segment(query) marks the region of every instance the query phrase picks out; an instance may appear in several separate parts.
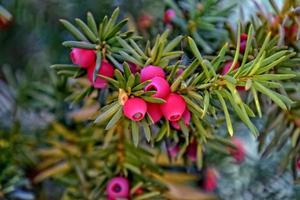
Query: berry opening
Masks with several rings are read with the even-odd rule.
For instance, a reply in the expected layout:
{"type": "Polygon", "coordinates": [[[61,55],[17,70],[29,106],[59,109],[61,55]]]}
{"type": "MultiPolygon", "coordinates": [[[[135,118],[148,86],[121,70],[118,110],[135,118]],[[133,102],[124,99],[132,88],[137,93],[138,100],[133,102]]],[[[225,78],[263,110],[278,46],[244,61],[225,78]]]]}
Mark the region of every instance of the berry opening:
{"type": "Polygon", "coordinates": [[[149,91],[153,90],[157,91],[157,87],[154,85],[150,84],[146,87],[146,91],[148,91],[151,90],[149,91]]]}
{"type": "Polygon", "coordinates": [[[113,187],[113,191],[117,193],[121,192],[122,189],[120,185],[119,184],[115,184],[113,187]]]}
{"type": "Polygon", "coordinates": [[[142,119],[143,118],[143,114],[139,112],[133,115],[133,119],[138,120],[142,119]]]}

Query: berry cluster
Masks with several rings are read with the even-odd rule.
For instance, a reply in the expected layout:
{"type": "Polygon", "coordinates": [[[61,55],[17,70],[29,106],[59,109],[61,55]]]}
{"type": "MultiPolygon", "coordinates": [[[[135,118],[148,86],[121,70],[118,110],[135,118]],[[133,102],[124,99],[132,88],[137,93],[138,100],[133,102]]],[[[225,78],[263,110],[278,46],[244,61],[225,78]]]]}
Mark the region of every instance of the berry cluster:
{"type": "MultiPolygon", "coordinates": [[[[99,77],[94,78],[93,74],[94,74],[95,69],[96,65],[96,53],[94,50],[75,48],[73,48],[70,54],[70,57],[73,63],[74,64],[78,65],[82,68],[87,70],[87,75],[88,79],[93,87],[98,89],[105,88],[107,85],[107,81],[99,77]]],[[[99,72],[98,70],[98,74],[109,77],[113,77],[114,72],[114,68],[108,61],[104,60],[102,60],[100,66],[101,66],[99,72]]]]}
{"type": "Polygon", "coordinates": [[[156,92],[152,96],[166,100],[164,101],[166,102],[161,104],[157,103],[150,103],[145,101],[141,98],[135,97],[129,98],[125,103],[123,107],[123,111],[125,116],[130,119],[134,121],[139,121],[143,119],[147,112],[153,122],[153,123],[157,123],[162,117],[171,122],[171,125],[176,129],[180,129],[178,122],[179,120],[183,119],[185,124],[188,125],[191,117],[190,113],[183,98],[179,94],[171,92],[169,82],[165,78],[165,72],[161,67],[155,66],[150,65],[143,68],[140,72],[141,82],[150,81],[150,83],[145,86],[144,90],[145,92],[154,90],[156,92]]]}
{"type": "MultiPolygon", "coordinates": [[[[156,93],[151,96],[165,100],[164,104],[146,102],[144,99],[137,97],[132,97],[124,102],[123,111],[124,115],[131,120],[135,121],[139,121],[143,119],[147,113],[155,125],[158,121],[163,117],[170,122],[173,128],[180,130],[179,120],[183,119],[185,125],[189,125],[191,115],[183,98],[178,94],[171,91],[169,82],[167,81],[165,71],[161,67],[149,65],[143,68],[140,72],[140,77],[141,83],[148,81],[150,82],[144,87],[144,91],[154,91],[156,93]]],[[[107,80],[97,76],[94,80],[94,73],[96,65],[96,54],[94,50],[75,48],[73,48],[70,54],[70,57],[73,63],[88,71],[87,72],[87,77],[93,87],[101,90],[107,86],[107,80]]],[[[111,78],[114,76],[114,68],[107,60],[103,59],[101,62],[98,74],[111,78]]],[[[132,73],[138,72],[137,68],[133,63],[129,63],[132,73]]]]}

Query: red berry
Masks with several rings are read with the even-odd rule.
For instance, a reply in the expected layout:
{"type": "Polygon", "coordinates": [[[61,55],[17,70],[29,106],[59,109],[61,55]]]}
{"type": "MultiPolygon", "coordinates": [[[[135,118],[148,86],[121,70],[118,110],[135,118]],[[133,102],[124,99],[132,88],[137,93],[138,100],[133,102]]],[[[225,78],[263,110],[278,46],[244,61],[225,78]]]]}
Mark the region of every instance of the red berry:
{"type": "MultiPolygon", "coordinates": [[[[188,111],[187,107],[182,116],[182,117],[185,125],[188,126],[190,122],[191,115],[189,109],[188,111]]],[[[172,121],[171,123],[172,127],[173,127],[178,130],[180,130],[180,128],[179,121],[172,121]]]]}
{"type": "MultiPolygon", "coordinates": [[[[227,61],[224,66],[221,74],[224,75],[226,75],[229,71],[230,68],[233,63],[232,59],[231,61],[227,61]]],[[[234,65],[236,66],[232,69],[234,70],[238,68],[239,66],[239,62],[238,62],[234,65]]]]}
{"type": "Polygon", "coordinates": [[[94,50],[85,49],[77,48],[73,48],[70,54],[70,57],[73,63],[74,64],[78,65],[83,68],[87,68],[92,67],[95,65],[96,61],[96,54],[94,50]]]}
{"type": "Polygon", "coordinates": [[[141,71],[141,82],[148,81],[146,80],[151,80],[153,78],[159,76],[157,77],[165,78],[165,73],[161,67],[149,65],[149,66],[144,67],[141,71]]]}
{"type": "Polygon", "coordinates": [[[161,118],[162,117],[162,113],[160,108],[160,104],[151,103],[147,103],[147,112],[152,120],[154,124],[158,122],[161,118]]]}
{"type": "Polygon", "coordinates": [[[182,116],[186,108],[186,104],[183,98],[179,95],[175,93],[171,93],[166,99],[166,102],[163,104],[161,104],[161,109],[164,116],[167,120],[172,121],[178,121],[182,116]]]}
{"type": "Polygon", "coordinates": [[[152,96],[160,98],[165,98],[169,95],[170,91],[170,87],[168,82],[163,78],[157,76],[157,77],[152,78],[150,83],[145,87],[145,91],[154,90],[156,90],[156,93],[152,96]]]}
{"type": "Polygon", "coordinates": [[[129,98],[125,103],[123,107],[123,112],[126,117],[134,121],[139,121],[143,119],[147,111],[147,105],[145,101],[143,99],[139,98],[129,98]]]}
{"type": "MultiPolygon", "coordinates": [[[[95,88],[99,89],[104,88],[107,86],[107,81],[103,79],[100,77],[96,77],[95,81],[93,83],[93,76],[95,68],[95,64],[94,66],[88,68],[87,73],[88,78],[90,82],[94,87],[95,88]]],[[[114,73],[114,68],[111,64],[104,60],[102,60],[100,69],[98,73],[104,76],[111,77],[109,78],[113,77],[114,73]]]]}

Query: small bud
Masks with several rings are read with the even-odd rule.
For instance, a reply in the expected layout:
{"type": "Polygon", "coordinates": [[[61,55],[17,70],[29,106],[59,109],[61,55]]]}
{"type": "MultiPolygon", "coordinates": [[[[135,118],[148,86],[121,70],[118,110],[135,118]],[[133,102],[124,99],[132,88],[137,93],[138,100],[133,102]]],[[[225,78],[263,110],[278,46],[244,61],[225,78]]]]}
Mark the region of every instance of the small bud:
{"type": "MultiPolygon", "coordinates": [[[[96,77],[96,79],[93,83],[93,76],[95,68],[95,64],[93,67],[89,67],[87,71],[87,75],[90,82],[94,87],[95,88],[99,89],[104,88],[107,86],[107,81],[103,79],[100,77],[96,77]]],[[[111,64],[104,60],[102,60],[100,69],[98,73],[104,76],[111,77],[109,78],[113,77],[114,73],[114,68],[111,64]]]]}
{"type": "Polygon", "coordinates": [[[183,98],[179,95],[175,93],[171,93],[166,99],[166,103],[162,104],[161,107],[162,112],[165,118],[170,121],[178,121],[182,116],[186,108],[186,104],[183,98]]]}
{"type": "Polygon", "coordinates": [[[147,103],[147,112],[151,118],[154,124],[158,122],[161,118],[162,117],[162,113],[160,108],[160,104],[151,103],[147,103]]]}
{"type": "Polygon", "coordinates": [[[83,68],[89,68],[94,66],[96,62],[96,54],[94,50],[83,49],[79,48],[73,48],[71,52],[70,53],[70,57],[73,63],[73,64],[78,65],[83,68]]]}
{"type": "Polygon", "coordinates": [[[143,99],[139,98],[131,98],[127,100],[123,107],[123,111],[125,116],[130,119],[134,121],[139,121],[143,119],[147,111],[147,105],[145,101],[143,99]]]}
{"type": "MultiPolygon", "coordinates": [[[[189,110],[187,109],[186,109],[183,114],[182,117],[185,125],[188,126],[189,126],[190,122],[191,115],[189,110]]],[[[173,127],[178,130],[180,130],[180,128],[179,121],[175,121],[171,122],[172,127],[173,127]]]]}
{"type": "Polygon", "coordinates": [[[241,140],[237,138],[233,138],[232,141],[232,142],[236,147],[236,149],[230,148],[229,147],[229,152],[234,159],[235,159],[237,163],[242,163],[244,161],[245,157],[245,153],[244,144],[241,140]]]}
{"type": "Polygon", "coordinates": [[[165,24],[169,24],[171,23],[173,18],[176,17],[176,13],[175,10],[171,9],[167,9],[164,14],[164,18],[163,20],[165,24]]]}
{"type": "Polygon", "coordinates": [[[141,82],[148,81],[146,80],[151,80],[153,78],[159,76],[157,77],[165,78],[165,73],[161,67],[149,65],[149,66],[144,67],[141,71],[141,82]]]}
{"type": "Polygon", "coordinates": [[[116,178],[112,178],[107,184],[106,190],[107,194],[107,199],[110,200],[115,200],[123,198],[128,198],[129,196],[129,183],[128,179],[127,179],[123,177],[114,177],[116,178]]]}
{"type": "Polygon", "coordinates": [[[145,87],[145,91],[154,90],[157,92],[152,96],[154,97],[163,98],[163,99],[167,97],[168,96],[170,92],[170,88],[169,84],[164,78],[158,77],[154,77],[149,84],[145,87]]]}

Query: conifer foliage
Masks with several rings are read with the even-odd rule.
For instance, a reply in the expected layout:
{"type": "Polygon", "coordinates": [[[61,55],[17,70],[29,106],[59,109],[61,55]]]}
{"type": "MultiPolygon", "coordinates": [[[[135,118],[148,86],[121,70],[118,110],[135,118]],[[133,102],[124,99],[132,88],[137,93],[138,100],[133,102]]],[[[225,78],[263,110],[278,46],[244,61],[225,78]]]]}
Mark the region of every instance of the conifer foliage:
{"type": "MultiPolygon", "coordinates": [[[[61,64],[53,64],[46,70],[36,71],[31,62],[22,69],[15,70],[10,66],[22,61],[8,58],[4,62],[15,61],[11,64],[1,65],[0,74],[0,116],[7,120],[0,120],[0,199],[24,199],[49,198],[98,200],[187,199],[249,199],[272,199],[293,198],[293,184],[299,184],[300,167],[299,60],[299,14],[300,2],[293,0],[284,0],[282,8],[272,0],[268,1],[273,11],[267,14],[261,4],[254,2],[256,13],[252,12],[249,21],[228,21],[240,3],[235,1],[201,0],[163,0],[161,17],[141,10],[142,16],[137,19],[137,31],[131,15],[122,10],[124,1],[114,1],[111,14],[101,17],[88,11],[85,18],[63,19],[58,20],[64,31],[62,44],[64,51],[56,44],[47,48],[51,55],[61,54],[56,59],[61,64]],[[246,142],[254,143],[249,151],[246,142]],[[53,46],[58,50],[53,54],[53,46]],[[68,56],[59,52],[68,52],[68,56]],[[193,187],[186,186],[193,182],[193,187]]],[[[14,22],[20,20],[0,5],[0,30],[8,34],[14,22]]],[[[3,39],[7,47],[11,46],[9,40],[3,39]]],[[[33,6],[24,2],[19,6],[33,6]]],[[[65,6],[66,12],[71,7],[65,6]]]]}
{"type": "MultiPolygon", "coordinates": [[[[64,46],[71,48],[71,57],[73,64],[58,64],[52,66],[61,76],[71,76],[77,79],[89,79],[91,86],[73,100],[78,101],[94,92],[101,100],[101,106],[99,112],[94,120],[94,124],[99,125],[102,133],[116,139],[118,144],[114,151],[118,150],[120,155],[115,160],[119,165],[109,162],[108,171],[112,167],[117,169],[103,177],[107,187],[115,181],[117,185],[115,189],[108,188],[105,194],[110,198],[123,197],[127,198],[134,193],[135,184],[130,194],[128,184],[132,185],[136,175],[151,179],[148,174],[140,171],[150,170],[153,165],[149,160],[140,162],[139,158],[147,158],[144,151],[138,149],[159,147],[164,143],[174,143],[180,147],[175,156],[179,158],[188,153],[190,148],[195,148],[195,162],[199,170],[203,164],[203,155],[207,148],[225,148],[226,145],[236,148],[234,144],[216,135],[214,130],[218,128],[218,121],[225,121],[228,134],[233,137],[234,133],[232,122],[233,116],[237,116],[251,131],[256,137],[260,133],[250,119],[257,115],[262,116],[260,95],[266,97],[281,109],[285,111],[289,110],[293,102],[289,97],[279,92],[275,89],[283,86],[281,81],[293,79],[297,76],[291,71],[280,70],[288,61],[296,56],[295,51],[288,49],[277,48],[278,37],[271,37],[271,33],[266,33],[261,43],[257,47],[257,39],[251,24],[246,33],[242,34],[240,24],[238,27],[236,48],[232,54],[227,43],[222,48],[217,55],[209,58],[203,57],[199,50],[195,41],[192,37],[180,35],[170,41],[168,40],[169,30],[157,36],[153,44],[149,42],[144,46],[138,42],[142,39],[123,29],[126,24],[127,20],[118,21],[119,8],[109,17],[105,17],[98,26],[90,12],[87,16],[87,24],[79,19],[75,20],[77,27],[65,20],[60,20],[76,40],[63,42],[64,46]],[[186,50],[191,52],[189,64],[183,63],[181,59],[186,50]],[[249,94],[251,99],[247,104],[241,95],[241,90],[249,94]],[[142,155],[137,155],[140,150],[142,155]],[[255,109],[251,108],[253,103],[255,109]]],[[[145,189],[144,194],[136,199],[140,199],[163,195],[162,190],[150,189],[149,184],[145,189]]],[[[113,148],[113,139],[109,142],[109,148],[113,148]]]]}

